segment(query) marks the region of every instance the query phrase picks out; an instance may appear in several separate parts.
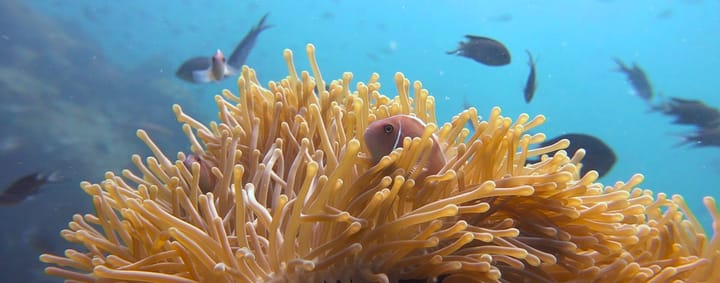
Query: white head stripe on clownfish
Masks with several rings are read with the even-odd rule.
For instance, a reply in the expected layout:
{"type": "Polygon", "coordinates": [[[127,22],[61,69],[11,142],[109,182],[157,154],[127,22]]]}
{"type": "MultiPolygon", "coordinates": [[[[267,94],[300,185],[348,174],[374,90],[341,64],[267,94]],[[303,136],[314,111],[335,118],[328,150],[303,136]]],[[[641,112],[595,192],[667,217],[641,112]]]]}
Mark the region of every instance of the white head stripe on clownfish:
{"type": "Polygon", "coordinates": [[[402,122],[399,122],[399,127],[396,139],[393,146],[393,149],[397,149],[401,141],[402,133],[402,122]]]}

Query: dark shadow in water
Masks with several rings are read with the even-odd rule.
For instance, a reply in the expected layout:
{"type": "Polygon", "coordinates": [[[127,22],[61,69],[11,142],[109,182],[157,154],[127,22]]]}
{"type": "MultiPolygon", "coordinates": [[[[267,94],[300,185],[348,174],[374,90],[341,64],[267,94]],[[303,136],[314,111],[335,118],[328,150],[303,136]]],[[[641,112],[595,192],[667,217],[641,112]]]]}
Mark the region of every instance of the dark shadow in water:
{"type": "Polygon", "coordinates": [[[0,122],[0,190],[19,177],[38,170],[60,170],[64,182],[45,185],[39,194],[15,206],[0,207],[0,251],[4,259],[0,263],[0,282],[59,282],[59,279],[46,276],[41,272],[45,266],[36,259],[41,252],[60,254],[71,245],[60,238],[59,231],[66,227],[73,214],[91,211],[91,199],[78,187],[81,180],[100,181],[106,170],[120,174],[122,168],[131,168],[130,155],[135,152],[147,157],[149,151],[135,135],[136,128],[144,128],[166,152],[188,151],[188,143],[170,108],[173,103],[180,103],[191,109],[195,101],[171,74],[157,74],[157,65],[169,65],[162,60],[151,62],[132,71],[125,71],[109,62],[94,39],[86,35],[79,26],[50,18],[33,11],[20,0],[0,0],[0,122]]]}

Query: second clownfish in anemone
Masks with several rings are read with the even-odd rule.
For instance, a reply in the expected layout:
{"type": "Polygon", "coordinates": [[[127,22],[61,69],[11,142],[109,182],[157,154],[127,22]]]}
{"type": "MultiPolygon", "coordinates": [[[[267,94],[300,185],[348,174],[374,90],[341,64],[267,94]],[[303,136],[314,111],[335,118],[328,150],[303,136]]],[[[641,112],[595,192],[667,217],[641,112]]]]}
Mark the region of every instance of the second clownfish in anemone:
{"type": "MultiPolygon", "coordinates": [[[[371,156],[373,164],[377,164],[383,156],[387,155],[397,148],[403,146],[403,140],[407,137],[411,138],[422,137],[425,131],[426,124],[418,118],[413,116],[401,114],[382,119],[377,120],[370,123],[364,134],[364,139],[371,156]]],[[[422,164],[422,171],[416,178],[416,182],[430,175],[436,174],[446,165],[446,158],[439,144],[437,137],[433,134],[431,137],[433,142],[431,150],[425,164],[422,164]]]]}
{"type": "Polygon", "coordinates": [[[204,158],[202,158],[198,155],[190,154],[186,156],[183,162],[186,168],[192,172],[192,163],[199,163],[199,178],[198,185],[200,189],[203,193],[212,192],[217,184],[217,178],[212,172],[212,168],[216,166],[210,161],[204,158]]]}

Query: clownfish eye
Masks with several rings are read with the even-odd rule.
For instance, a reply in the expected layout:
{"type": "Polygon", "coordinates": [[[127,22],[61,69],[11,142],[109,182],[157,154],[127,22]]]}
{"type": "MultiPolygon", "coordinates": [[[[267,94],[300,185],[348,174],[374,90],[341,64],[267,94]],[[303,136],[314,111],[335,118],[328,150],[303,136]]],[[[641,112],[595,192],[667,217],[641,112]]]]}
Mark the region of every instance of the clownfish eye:
{"type": "Polygon", "coordinates": [[[394,131],[394,127],[390,124],[385,124],[387,125],[384,125],[383,129],[384,133],[389,134],[393,132],[394,131]]]}

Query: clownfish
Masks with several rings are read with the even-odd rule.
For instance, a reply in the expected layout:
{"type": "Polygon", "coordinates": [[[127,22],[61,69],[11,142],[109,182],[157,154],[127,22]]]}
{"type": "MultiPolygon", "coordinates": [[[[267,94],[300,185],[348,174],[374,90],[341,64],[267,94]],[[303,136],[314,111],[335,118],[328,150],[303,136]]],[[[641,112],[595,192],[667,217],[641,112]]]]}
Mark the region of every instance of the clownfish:
{"type": "MultiPolygon", "coordinates": [[[[364,134],[364,138],[374,164],[380,161],[381,158],[389,154],[395,149],[402,146],[405,137],[422,137],[425,131],[426,124],[418,118],[408,115],[401,114],[382,119],[377,120],[370,123],[364,134]]],[[[431,137],[433,140],[432,148],[427,159],[426,163],[421,166],[423,171],[417,179],[438,173],[446,165],[446,158],[439,144],[437,137],[433,134],[431,137]]]]}
{"type": "Polygon", "coordinates": [[[203,193],[212,192],[217,182],[217,178],[211,171],[212,167],[214,167],[212,163],[206,159],[205,159],[193,154],[188,154],[183,162],[185,166],[192,172],[192,164],[196,162],[200,164],[199,177],[200,175],[199,184],[199,188],[203,193]]]}

